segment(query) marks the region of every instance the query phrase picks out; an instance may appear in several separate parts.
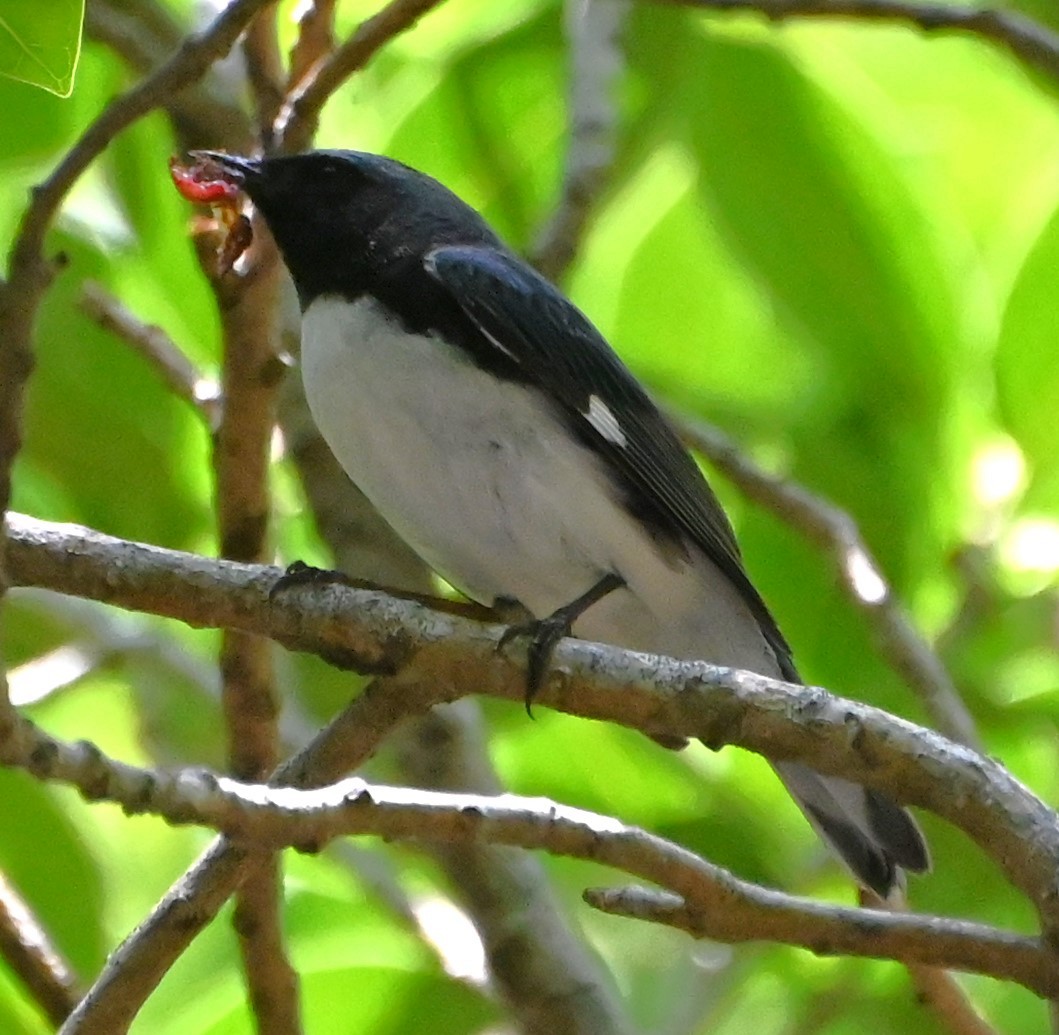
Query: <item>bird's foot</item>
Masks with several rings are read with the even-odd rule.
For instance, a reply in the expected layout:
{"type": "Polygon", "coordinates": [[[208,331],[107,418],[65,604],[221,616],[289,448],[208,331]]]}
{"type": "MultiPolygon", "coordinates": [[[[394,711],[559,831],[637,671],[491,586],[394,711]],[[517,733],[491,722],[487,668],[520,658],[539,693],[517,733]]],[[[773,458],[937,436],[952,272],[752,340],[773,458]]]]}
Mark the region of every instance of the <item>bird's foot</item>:
{"type": "MultiPolygon", "coordinates": [[[[524,701],[527,714],[532,718],[531,704],[543,686],[554,650],[560,641],[571,634],[573,624],[589,607],[613,591],[626,585],[624,579],[615,573],[607,573],[584,594],[541,619],[529,619],[511,624],[505,631],[498,642],[497,649],[502,650],[515,639],[527,638],[527,675],[524,701]]],[[[520,606],[507,599],[498,599],[493,607],[502,614],[520,606]]]]}
{"type": "Polygon", "coordinates": [[[297,559],[289,565],[269,590],[269,600],[274,599],[278,594],[293,588],[304,586],[353,585],[355,581],[340,570],[317,568],[297,559]]]}

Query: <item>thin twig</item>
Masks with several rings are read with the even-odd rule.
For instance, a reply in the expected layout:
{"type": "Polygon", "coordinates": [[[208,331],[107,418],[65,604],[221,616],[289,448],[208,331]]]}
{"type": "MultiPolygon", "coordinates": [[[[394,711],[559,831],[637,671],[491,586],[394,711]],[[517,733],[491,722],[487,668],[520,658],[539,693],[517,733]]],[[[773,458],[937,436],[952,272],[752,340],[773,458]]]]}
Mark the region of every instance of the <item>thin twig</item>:
{"type": "Polygon", "coordinates": [[[242,49],[246,64],[247,79],[254,100],[255,120],[262,147],[266,151],[270,150],[273,126],[284,101],[286,75],[283,67],[278,40],[276,2],[272,7],[263,9],[252,22],[243,40],[242,49]]]}
{"type": "Polygon", "coordinates": [[[771,21],[778,22],[796,18],[819,18],[857,21],[905,22],[926,32],[953,32],[973,35],[1000,45],[1026,65],[1059,80],[1059,37],[1045,26],[1015,11],[985,7],[911,3],[904,0],[652,0],[657,3],[723,12],[742,11],[762,14],[771,21]]]}
{"type": "Polygon", "coordinates": [[[562,194],[556,210],[542,231],[533,249],[531,261],[548,279],[559,280],[576,255],[586,228],[592,207],[602,188],[613,164],[619,117],[615,88],[625,63],[620,37],[632,8],[631,0],[566,0],[565,18],[570,66],[570,84],[568,89],[569,129],[562,194]]]}
{"type": "Polygon", "coordinates": [[[75,976],[29,907],[4,875],[0,872],[0,954],[8,966],[20,979],[31,996],[40,1006],[50,1021],[57,1025],[61,1024],[74,1008],[80,997],[75,976]]]}
{"type": "Polygon", "coordinates": [[[931,966],[920,963],[908,963],[906,965],[919,998],[934,1014],[940,1026],[952,1035],[999,1035],[995,1028],[976,1012],[951,973],[937,966],[931,966]]]}
{"type": "MultiPolygon", "coordinates": [[[[934,1013],[939,1025],[954,1035],[997,1035],[984,1019],[980,1016],[952,974],[941,967],[918,963],[907,963],[907,967],[912,984],[920,1000],[934,1013]]],[[[862,888],[859,893],[859,904],[865,908],[900,912],[908,910],[908,904],[903,893],[893,894],[889,900],[884,900],[871,891],[862,888]]]]}
{"type": "MultiPolygon", "coordinates": [[[[692,894],[634,886],[586,890],[582,897],[588,904],[605,913],[666,925],[684,931],[697,938],[731,942],[759,940],[789,942],[781,933],[793,918],[792,902],[807,903],[807,910],[822,923],[812,944],[798,943],[821,955],[870,955],[887,945],[884,955],[908,965],[929,964],[960,970],[974,969],[955,962],[947,947],[938,957],[893,951],[912,933],[932,924],[937,918],[914,913],[849,909],[796,898],[755,886],[745,898],[753,900],[741,920],[745,926],[731,927],[725,904],[695,902],[692,894]],[[857,923],[856,935],[831,926],[831,921],[841,916],[857,923]],[[877,923],[879,917],[893,918],[895,926],[877,923]]],[[[1043,950],[1042,942],[1021,935],[990,929],[979,944],[983,949],[987,943],[1006,955],[1001,945],[1015,944],[1019,954],[1034,944],[1043,950]]],[[[978,923],[945,920],[945,933],[961,941],[963,933],[976,943],[978,923]]],[[[1044,985],[1033,990],[1046,999],[1054,994],[1050,989],[1053,982],[1059,983],[1059,970],[1053,960],[1041,962],[1041,976],[1047,975],[1044,985]]],[[[732,894],[744,900],[744,888],[732,889],[732,894]]]]}
{"type": "MultiPolygon", "coordinates": [[[[221,375],[223,407],[212,456],[216,482],[216,508],[222,557],[239,562],[262,562],[269,557],[268,539],[270,450],[278,389],[286,367],[279,361],[274,319],[280,284],[280,260],[270,235],[257,233],[245,275],[231,273],[210,277],[222,323],[223,354],[221,375]]],[[[233,923],[238,936],[253,1012],[260,1035],[299,1035],[301,1025],[297,975],[287,956],[282,931],[282,859],[274,853],[261,858],[237,895],[233,923]]],[[[277,694],[270,641],[245,631],[225,629],[220,650],[221,695],[230,770],[241,779],[265,779],[280,759],[277,694]]],[[[268,47],[268,29],[262,29],[259,46],[268,47]]],[[[261,26],[264,11],[254,23],[261,26]]]]}
{"type": "Polygon", "coordinates": [[[312,0],[305,7],[299,21],[297,38],[289,56],[288,92],[297,89],[314,68],[321,64],[334,51],[335,45],[334,29],[336,0],[312,0]]]}
{"type": "Polygon", "coordinates": [[[701,452],[752,500],[764,506],[829,553],[847,597],[868,617],[879,643],[890,662],[921,698],[937,728],[951,738],[982,750],[975,724],[942,662],[918,632],[897,599],[859,533],[856,524],[847,513],[796,484],[762,470],[721,431],[700,421],[674,416],[680,434],[691,447],[701,452]]]}
{"type": "Polygon", "coordinates": [[[361,23],[357,30],[331,56],[308,75],[290,97],[280,115],[275,135],[277,149],[289,153],[307,148],[315,135],[320,112],[328,99],[351,75],[363,68],[379,49],[400,33],[412,27],[421,17],[439,4],[442,0],[392,0],[375,15],[361,23]]]}
{"type": "Polygon", "coordinates": [[[460,843],[471,840],[536,849],[602,863],[661,886],[666,892],[648,892],[642,889],[587,893],[593,905],[613,912],[638,915],[690,929],[695,935],[733,943],[762,940],[797,945],[822,954],[841,953],[944,966],[1016,981],[1045,998],[1059,994],[1059,968],[1041,940],[969,921],[830,905],[751,884],[665,839],[605,816],[538,798],[495,797],[370,784],[355,776],[315,791],[245,783],[197,769],[163,774],[111,760],[92,744],[59,742],[24,720],[14,750],[4,751],[3,762],[25,768],[40,778],[72,784],[93,800],[115,801],[131,814],[150,813],[177,824],[196,823],[225,831],[238,842],[277,848],[290,844],[317,848],[337,836],[360,834],[460,843]]]}
{"type": "Polygon", "coordinates": [[[289,960],[282,928],[283,884],[282,854],[275,851],[270,853],[257,853],[252,872],[237,891],[232,923],[239,940],[249,999],[257,1035],[298,1035],[303,1029],[300,1010],[299,975],[289,960]]]}
{"type": "Polygon", "coordinates": [[[192,405],[203,418],[211,431],[216,431],[220,422],[220,387],[217,382],[204,376],[194,365],[184,352],[163,329],[156,325],[144,323],[103,287],[96,282],[84,282],[80,301],[80,308],[103,329],[109,331],[134,348],[160,376],[169,389],[179,398],[192,405]]]}

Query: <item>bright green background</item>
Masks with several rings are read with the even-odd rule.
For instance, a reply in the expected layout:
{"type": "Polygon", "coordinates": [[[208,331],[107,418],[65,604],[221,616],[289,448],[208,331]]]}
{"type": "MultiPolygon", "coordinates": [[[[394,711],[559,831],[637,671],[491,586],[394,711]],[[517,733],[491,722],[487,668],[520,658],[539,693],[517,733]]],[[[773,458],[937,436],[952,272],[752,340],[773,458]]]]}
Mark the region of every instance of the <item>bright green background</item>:
{"type": "Polygon", "coordinates": [[[47,0],[46,16],[42,17],[42,8],[38,0],[0,0],[0,75],[42,88],[64,98],[71,94],[80,48],[81,30],[84,11],[84,0],[47,0]]]}
{"type": "MultiPolygon", "coordinates": [[[[725,427],[757,457],[850,509],[918,623],[940,646],[993,752],[1049,801],[1059,802],[1056,569],[1059,565],[1059,308],[1059,113],[1054,86],[985,44],[875,25],[766,27],[754,18],[713,18],[645,5],[631,17],[617,171],[566,286],[658,395],[725,427]]],[[[74,305],[83,278],[99,278],[145,318],[160,324],[208,371],[217,366],[218,320],[186,235],[190,209],[169,187],[165,161],[176,145],[158,114],[122,135],[77,187],[50,242],[72,260],[45,302],[14,495],[17,509],[167,546],[214,552],[207,435],[123,344],[97,330],[74,305]]],[[[319,143],[381,150],[435,174],[482,209],[515,245],[526,248],[553,205],[562,167],[565,68],[560,10],[548,0],[454,0],[384,52],[328,106],[319,143]]],[[[496,761],[511,788],[610,813],[676,839],[750,878],[848,902],[853,893],[759,758],[694,748],[677,757],[623,731],[488,702],[496,761]]],[[[679,934],[593,914],[577,898],[581,888],[616,878],[587,865],[545,859],[570,916],[596,948],[644,1030],[732,1033],[936,1032],[899,967],[763,947],[695,946],[679,934]]],[[[16,595],[6,610],[6,659],[14,669],[58,645],[126,636],[95,670],[27,711],[61,737],[86,737],[130,762],[220,763],[213,634],[16,595]]],[[[0,867],[14,879],[85,978],[193,858],[206,835],[92,806],[17,774],[0,773],[0,867]]],[[[497,1015],[483,996],[443,974],[430,952],[328,855],[290,859],[288,920],[312,1033],[478,1032],[497,1015]]],[[[842,598],[827,563],[798,536],[715,479],[735,518],[752,574],[779,616],[808,678],[925,722],[924,709],[879,657],[866,624],[842,598]]],[[[131,76],[107,49],[88,39],[70,100],[0,77],[0,240],[7,246],[28,189],[131,76]]],[[[197,942],[151,1000],[134,1031],[162,1035],[248,1032],[234,941],[224,916],[197,942]]],[[[1032,930],[1032,912],[963,836],[926,816],[936,873],[912,884],[915,907],[1032,930]]],[[[350,681],[309,660],[282,656],[283,695],[327,716],[351,693],[350,681]]],[[[1005,1032],[1042,1031],[1043,1007],[1020,989],[976,978],[965,982],[975,1001],[1005,1032]]],[[[276,537],[284,559],[318,551],[292,477],[278,479],[276,537]]],[[[47,1030],[10,976],[0,968],[0,1030],[16,1035],[47,1030]]],[[[415,853],[371,844],[419,896],[447,894],[433,867],[415,853]]],[[[362,2],[341,5],[347,28],[373,9],[362,2]]]]}

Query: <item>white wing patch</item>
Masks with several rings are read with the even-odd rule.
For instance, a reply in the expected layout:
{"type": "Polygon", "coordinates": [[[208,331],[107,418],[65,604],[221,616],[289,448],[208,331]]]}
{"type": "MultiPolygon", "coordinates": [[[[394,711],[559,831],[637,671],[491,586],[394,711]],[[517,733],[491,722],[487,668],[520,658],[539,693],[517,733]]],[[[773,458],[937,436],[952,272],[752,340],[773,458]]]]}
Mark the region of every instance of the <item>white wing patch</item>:
{"type": "Polygon", "coordinates": [[[627,445],[627,438],[614,414],[602,399],[596,395],[591,395],[589,399],[589,406],[587,411],[583,414],[594,428],[609,442],[623,448],[627,445]]]}

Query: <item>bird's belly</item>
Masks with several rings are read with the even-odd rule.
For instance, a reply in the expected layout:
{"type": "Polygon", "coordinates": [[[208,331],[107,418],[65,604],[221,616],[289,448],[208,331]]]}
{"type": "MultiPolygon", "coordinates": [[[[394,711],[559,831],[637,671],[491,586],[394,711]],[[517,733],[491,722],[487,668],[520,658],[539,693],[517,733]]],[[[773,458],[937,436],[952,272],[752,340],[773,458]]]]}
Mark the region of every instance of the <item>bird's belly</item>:
{"type": "Polygon", "coordinates": [[[304,319],[302,368],[308,403],[319,428],[346,472],[402,537],[437,570],[459,588],[483,602],[514,594],[527,606],[559,604],[581,592],[600,564],[579,551],[569,529],[586,486],[573,484],[573,451],[548,408],[524,390],[486,374],[441,340],[408,334],[365,299],[351,305],[324,297],[311,306],[304,319]]]}
{"type": "Polygon", "coordinates": [[[629,586],[591,607],[574,628],[579,635],[628,647],[771,671],[775,666],[757,624],[728,580],[701,555],[684,562],[660,549],[617,500],[612,480],[594,454],[574,439],[542,396],[484,372],[439,339],[408,334],[367,298],[351,303],[325,296],[314,301],[303,318],[302,370],[308,403],[321,432],[345,471],[395,529],[436,571],[471,597],[487,604],[499,597],[517,598],[533,615],[545,616],[583,593],[607,572],[618,572],[629,586]]]}

